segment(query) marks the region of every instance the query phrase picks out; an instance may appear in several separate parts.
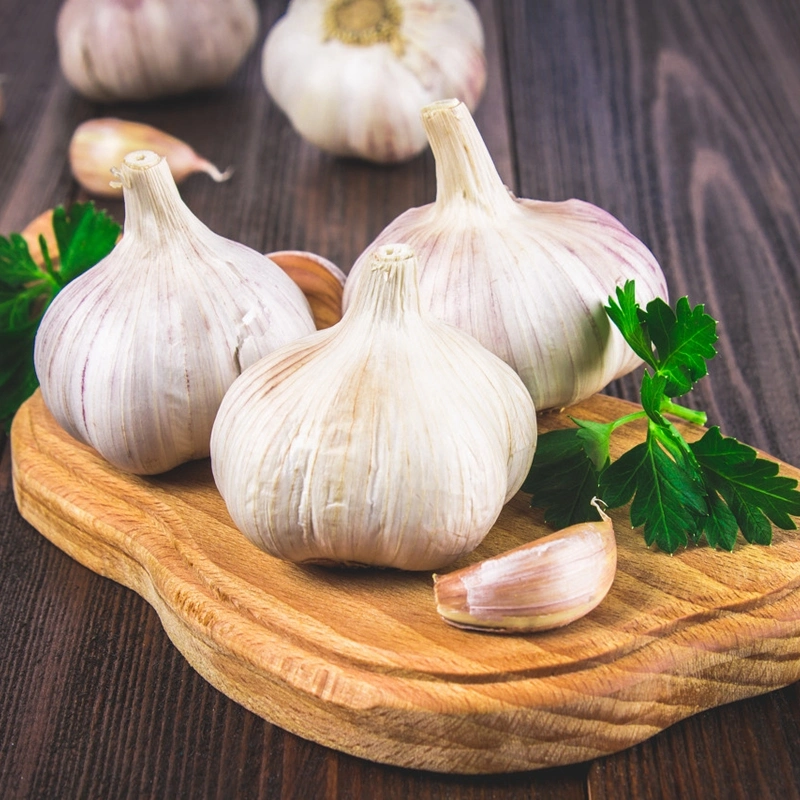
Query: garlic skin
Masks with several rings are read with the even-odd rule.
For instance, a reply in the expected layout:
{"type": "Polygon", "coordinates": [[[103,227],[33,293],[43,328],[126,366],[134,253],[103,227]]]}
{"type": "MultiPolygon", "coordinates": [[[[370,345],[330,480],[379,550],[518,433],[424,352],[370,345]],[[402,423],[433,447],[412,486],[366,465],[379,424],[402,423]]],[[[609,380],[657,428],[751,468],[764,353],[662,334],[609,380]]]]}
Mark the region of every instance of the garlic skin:
{"type": "Polygon", "coordinates": [[[296,562],[379,566],[425,571],[443,566],[476,547],[494,523],[504,503],[519,489],[530,467],[536,444],[536,413],[525,387],[513,371],[464,333],[425,314],[419,307],[415,256],[409,247],[389,245],[376,249],[352,305],[339,324],[275,351],[242,374],[225,395],[212,431],[211,460],[215,482],[237,527],[256,545],[276,557],[296,562]]]}
{"type": "Polygon", "coordinates": [[[501,554],[445,575],[434,575],[434,591],[438,612],[446,622],[456,627],[499,632],[533,632],[562,627],[589,613],[606,597],[616,575],[617,553],[615,534],[610,518],[595,504],[601,516],[601,522],[579,523],[501,554]]]}
{"type": "Polygon", "coordinates": [[[221,171],[212,163],[198,155],[188,144],[152,126],[113,118],[96,118],[80,124],[74,132],[69,144],[69,161],[73,176],[84,189],[94,195],[108,197],[122,197],[122,188],[116,181],[112,187],[112,170],[119,165],[127,154],[140,150],[150,150],[167,159],[174,179],[178,184],[192,173],[202,172],[207,174],[216,182],[224,182],[232,175],[232,170],[221,171]]]}
{"type": "Polygon", "coordinates": [[[118,175],[124,187],[126,214],[123,238],[106,258],[71,282],[55,298],[43,316],[35,341],[34,362],[45,404],[62,427],[74,437],[96,449],[103,457],[124,472],[158,474],[186,461],[208,456],[211,425],[224,392],[242,370],[279,346],[314,331],[313,319],[303,293],[279,267],[258,252],[213,233],[183,205],[166,161],[151,151],[138,151],[125,157],[118,175]]]}
{"type": "Polygon", "coordinates": [[[232,76],[255,41],[259,24],[259,12],[253,0],[66,0],[59,13],[55,29],[61,70],[72,87],[89,99],[102,102],[144,100],[222,85],[232,76]]]}
{"type": "Polygon", "coordinates": [[[318,147],[335,155],[357,157],[380,163],[404,161],[421,152],[428,144],[419,116],[420,107],[444,97],[459,97],[473,111],[481,98],[486,78],[483,29],[479,16],[468,0],[292,0],[285,15],[271,28],[263,49],[262,72],[267,90],[301,136],[318,147]]]}
{"type": "Polygon", "coordinates": [[[537,410],[566,406],[587,398],[641,363],[603,311],[610,295],[628,279],[635,279],[637,300],[643,305],[658,296],[667,299],[666,279],[651,252],[614,217],[594,205],[574,199],[557,203],[515,198],[503,184],[467,107],[454,99],[428,105],[421,113],[436,160],[437,192],[435,203],[406,211],[386,227],[355,263],[345,286],[344,305],[346,310],[373,248],[387,242],[406,242],[419,254],[421,303],[434,315],[468,332],[517,371],[530,391],[537,410]]]}

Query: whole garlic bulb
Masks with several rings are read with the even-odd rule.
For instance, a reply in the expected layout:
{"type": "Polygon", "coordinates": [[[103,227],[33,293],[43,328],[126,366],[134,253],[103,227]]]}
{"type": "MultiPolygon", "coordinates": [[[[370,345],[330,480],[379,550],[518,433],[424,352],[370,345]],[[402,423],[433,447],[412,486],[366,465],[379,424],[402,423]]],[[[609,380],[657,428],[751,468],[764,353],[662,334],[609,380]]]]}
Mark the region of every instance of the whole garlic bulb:
{"type": "Polygon", "coordinates": [[[657,296],[667,299],[666,281],[652,253],[614,217],[594,205],[574,199],[560,203],[515,198],[503,184],[467,107],[456,100],[445,100],[426,106],[421,113],[436,160],[437,192],[435,203],[406,211],[386,227],[358,259],[345,284],[344,307],[351,303],[361,274],[367,271],[371,249],[386,242],[406,242],[420,255],[420,289],[423,306],[442,319],[464,329],[515,369],[531,392],[537,410],[564,406],[587,398],[641,363],[603,311],[610,295],[628,279],[635,279],[637,300],[643,305],[657,296]]]}
{"type": "Polygon", "coordinates": [[[286,13],[270,31],[263,49],[263,76],[267,90],[301,136],[322,149],[341,156],[354,156],[377,162],[398,162],[416,155],[428,145],[419,117],[419,108],[442,97],[458,97],[474,110],[484,90],[486,73],[483,30],[479,16],[469,0],[292,0],[286,13]]]}
{"type": "Polygon", "coordinates": [[[221,85],[231,77],[251,47],[258,32],[259,12],[253,0],[66,0],[59,13],[56,32],[61,68],[68,82],[87,98],[98,101],[143,100],[221,85]]]}
{"type": "Polygon", "coordinates": [[[419,307],[415,254],[405,245],[387,245],[374,251],[349,310],[337,325],[275,351],[242,374],[224,397],[212,431],[211,460],[215,481],[236,525],[254,543],[274,556],[297,562],[361,564],[419,570],[441,567],[475,548],[494,524],[504,503],[518,490],[531,465],[536,441],[536,415],[526,388],[512,370],[464,333],[425,314],[419,307]]]}
{"type": "Polygon", "coordinates": [[[141,150],[125,157],[118,176],[124,187],[126,214],[123,238],[106,258],[67,285],[55,298],[42,318],[35,342],[34,361],[45,405],[70,435],[95,448],[105,459],[124,471],[145,474],[161,473],[185,461],[208,456],[211,426],[223,394],[242,370],[273,349],[315,330],[308,304],[300,290],[277,265],[256,251],[213,233],[183,205],[166,161],[154,153],[141,150]]]}

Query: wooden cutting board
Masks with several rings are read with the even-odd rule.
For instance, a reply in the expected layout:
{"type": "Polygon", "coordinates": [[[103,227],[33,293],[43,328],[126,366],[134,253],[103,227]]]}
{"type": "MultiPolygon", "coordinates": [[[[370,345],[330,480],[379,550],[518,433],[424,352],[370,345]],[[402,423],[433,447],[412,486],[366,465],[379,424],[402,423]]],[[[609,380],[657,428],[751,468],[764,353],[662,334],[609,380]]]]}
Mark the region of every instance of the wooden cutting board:
{"type": "MultiPolygon", "coordinates": [[[[608,596],[590,615],[559,631],[515,636],[468,632],[447,626],[435,612],[431,575],[388,571],[303,568],[276,560],[256,549],[235,529],[214,486],[208,460],[187,464],[157,478],[124,475],[61,431],[36,393],[17,414],[11,434],[14,490],[21,514],[53,543],[92,570],[134,589],[156,609],[170,638],[196,670],[221,691],[265,719],[303,737],[374,761],[444,772],[475,773],[515,771],[577,762],[624,749],[701,710],[784,686],[800,678],[800,535],[777,531],[771,548],[740,544],[733,555],[696,547],[671,556],[647,550],[640,532],[630,530],[621,514],[613,513],[619,548],[617,577],[608,596]]],[[[531,511],[523,494],[510,503],[481,547],[461,564],[492,555],[547,532],[539,513],[531,511]]],[[[630,403],[598,395],[570,411],[583,418],[606,421],[630,410],[630,403]]],[[[617,452],[641,439],[642,430],[631,426],[614,435],[617,452]]],[[[564,414],[541,415],[541,431],[568,424],[564,414]]],[[[798,470],[784,465],[783,474],[800,478],[798,470]]],[[[689,438],[702,431],[682,426],[689,438]]]]}

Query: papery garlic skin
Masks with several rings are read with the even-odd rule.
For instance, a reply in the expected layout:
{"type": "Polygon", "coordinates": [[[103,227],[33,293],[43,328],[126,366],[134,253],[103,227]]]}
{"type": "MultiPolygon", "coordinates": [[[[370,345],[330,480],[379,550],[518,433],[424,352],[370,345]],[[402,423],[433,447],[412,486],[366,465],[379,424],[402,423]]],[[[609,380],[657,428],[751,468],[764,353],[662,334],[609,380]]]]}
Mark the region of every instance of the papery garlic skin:
{"type": "Polygon", "coordinates": [[[427,147],[426,135],[419,118],[419,108],[442,97],[458,97],[474,110],[484,90],[486,75],[483,28],[479,16],[468,0],[292,0],[285,15],[273,26],[264,45],[262,67],[265,87],[302,137],[324,150],[340,156],[354,156],[381,163],[404,161],[427,147]]]}
{"type": "Polygon", "coordinates": [[[212,468],[216,484],[236,525],[255,544],[274,556],[296,562],[359,564],[415,570],[439,568],[476,547],[494,523],[504,503],[519,489],[530,467],[536,443],[536,416],[530,396],[514,372],[465,334],[420,312],[416,281],[416,259],[409,247],[387,246],[374,252],[361,287],[345,317],[337,325],[275,351],[242,374],[225,396],[213,428],[211,446],[212,468]]]}
{"type": "Polygon", "coordinates": [[[221,171],[213,164],[200,156],[186,143],[149,125],[112,118],[96,118],[81,123],[72,134],[68,150],[70,166],[74,177],[83,188],[94,195],[112,197],[122,197],[122,186],[117,182],[112,182],[111,170],[119,165],[127,154],[139,150],[150,150],[167,159],[176,184],[192,173],[203,172],[217,182],[223,182],[233,174],[231,170],[221,171]]]}
{"type": "Polygon", "coordinates": [[[232,76],[255,41],[259,24],[259,12],[253,0],[66,0],[59,13],[56,29],[60,65],[67,80],[78,92],[95,101],[144,100],[222,85],[232,76]]]}
{"type": "Polygon", "coordinates": [[[346,309],[373,248],[387,242],[406,242],[419,254],[421,303],[434,315],[466,331],[515,369],[531,392],[537,410],[566,406],[587,398],[641,363],[603,311],[610,295],[628,279],[635,279],[637,299],[642,306],[657,296],[667,299],[667,283],[653,254],[612,215],[589,203],[573,199],[557,203],[515,198],[503,184],[467,107],[453,99],[428,105],[422,113],[436,161],[437,194],[435,203],[406,211],[386,227],[358,259],[345,284],[344,305],[346,309]]]}
{"type": "Polygon", "coordinates": [[[182,203],[166,161],[150,151],[127,155],[119,174],[125,194],[126,216],[123,238],[106,258],[67,285],[47,309],[36,336],[34,360],[44,402],[59,424],[72,436],[96,449],[105,459],[122,470],[142,474],[157,474],[189,460],[208,456],[212,422],[225,391],[242,370],[277,347],[314,331],[311,313],[302,292],[280,268],[258,252],[213,233],[182,203]]]}

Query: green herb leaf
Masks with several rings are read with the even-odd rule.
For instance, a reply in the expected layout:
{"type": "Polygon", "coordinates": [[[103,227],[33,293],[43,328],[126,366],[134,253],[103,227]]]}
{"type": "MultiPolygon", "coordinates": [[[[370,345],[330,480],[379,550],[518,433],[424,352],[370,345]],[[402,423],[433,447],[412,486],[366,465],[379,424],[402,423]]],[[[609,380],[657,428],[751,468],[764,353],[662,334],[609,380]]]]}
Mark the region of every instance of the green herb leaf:
{"type": "Polygon", "coordinates": [[[711,427],[700,440],[689,445],[703,472],[706,482],[722,496],[732,511],[743,534],[748,541],[767,544],[771,541],[771,527],[766,519],[770,520],[778,527],[785,530],[795,529],[796,525],[789,515],[800,516],[800,494],[797,490],[797,481],[780,475],[778,465],[771,461],[759,458],[755,450],[731,437],[723,437],[718,427],[711,427]]]}
{"type": "Polygon", "coordinates": [[[677,301],[674,312],[661,298],[651,301],[643,312],[636,301],[634,283],[629,281],[610,298],[606,311],[631,347],[646,363],[641,386],[642,410],[605,424],[571,418],[578,428],[543,434],[524,489],[532,494],[531,505],[547,507],[546,520],[562,527],[596,517],[590,502],[594,491],[611,509],[629,504],[632,526],[644,528],[644,541],[670,553],[704,537],[710,546],[733,550],[739,530],[750,543],[770,544],[773,525],[788,530],[797,528],[792,516],[800,516],[800,497],[796,480],[779,475],[778,464],[758,457],[754,449],[721,435],[718,427],[709,429],[699,441],[689,444],[667,415],[676,415],[690,422],[705,424],[705,413],[676,404],[672,399],[688,392],[708,372],[707,361],[716,356],[716,322],[700,305],[692,307],[684,296],[677,301]],[[614,429],[644,416],[648,418],[647,438],[611,463],[610,442],[614,429]]]}
{"type": "Polygon", "coordinates": [[[74,203],[67,212],[62,206],[53,211],[53,225],[60,252],[60,269],[55,269],[43,237],[39,237],[45,264],[41,269],[32,258],[25,238],[14,232],[8,238],[0,237],[0,423],[7,431],[17,409],[35,390],[38,385],[33,363],[33,352],[36,331],[46,308],[63,286],[103,258],[113,249],[121,227],[103,211],[96,210],[93,203],[74,203]]]}
{"type": "Polygon", "coordinates": [[[60,206],[55,209],[53,215],[53,226],[60,254],[61,267],[60,274],[63,286],[101,260],[113,249],[120,231],[120,225],[103,211],[96,211],[93,202],[86,203],[75,203],[67,210],[60,206]]]}
{"type": "Polygon", "coordinates": [[[646,326],[643,321],[643,314],[635,298],[635,284],[634,280],[628,280],[623,287],[616,287],[616,302],[613,297],[609,297],[609,304],[605,309],[608,316],[620,331],[628,344],[643,361],[654,369],[658,366],[654,355],[652,342],[646,326]]]}
{"type": "Polygon", "coordinates": [[[611,508],[626,504],[632,498],[630,516],[633,527],[644,526],[644,537],[648,545],[656,543],[659,548],[670,553],[687,544],[690,535],[695,540],[699,535],[706,512],[705,496],[699,488],[693,475],[686,468],[685,462],[676,461],[663,447],[660,438],[651,425],[645,442],[632,448],[604,471],[600,481],[600,496],[611,508]]]}
{"type": "Polygon", "coordinates": [[[675,312],[659,297],[647,304],[645,323],[658,353],[657,373],[666,379],[665,394],[669,397],[678,397],[690,391],[696,382],[707,374],[706,359],[711,359],[717,354],[713,344],[717,341],[716,321],[704,312],[704,305],[699,305],[691,308],[686,296],[677,300],[675,312]]]}
{"type": "Polygon", "coordinates": [[[550,432],[541,436],[538,441],[535,461],[521,490],[532,493],[531,506],[545,507],[545,522],[557,528],[562,528],[583,521],[600,519],[599,515],[591,502],[598,494],[598,471],[587,454],[578,429],[565,429],[550,432]]]}

